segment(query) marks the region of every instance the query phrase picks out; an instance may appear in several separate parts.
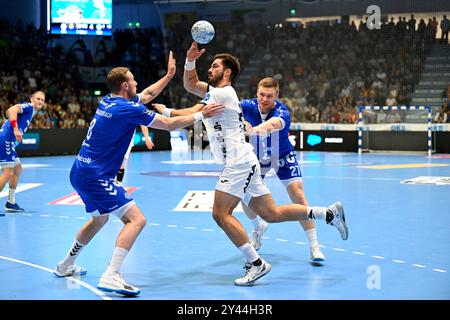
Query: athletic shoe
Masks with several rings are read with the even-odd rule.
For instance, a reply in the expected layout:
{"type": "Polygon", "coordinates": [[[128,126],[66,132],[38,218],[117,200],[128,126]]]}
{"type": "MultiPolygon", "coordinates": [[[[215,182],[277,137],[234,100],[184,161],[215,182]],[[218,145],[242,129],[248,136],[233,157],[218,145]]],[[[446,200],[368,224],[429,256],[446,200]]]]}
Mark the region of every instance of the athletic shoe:
{"type": "Polygon", "coordinates": [[[268,222],[267,224],[264,220],[260,220],[260,224],[261,228],[258,230],[253,229],[252,234],[252,238],[251,242],[257,252],[262,246],[262,237],[268,227],[268,222]]]}
{"type": "Polygon", "coordinates": [[[311,262],[320,262],[325,261],[325,257],[321,250],[319,246],[314,246],[310,248],[311,257],[310,258],[311,262]]]}
{"type": "Polygon", "coordinates": [[[136,296],[140,294],[140,290],[137,288],[126,283],[119,273],[112,275],[107,275],[103,274],[98,284],[97,288],[103,291],[110,292],[115,292],[127,296],[136,296]]]}
{"type": "Polygon", "coordinates": [[[53,273],[57,276],[60,277],[77,276],[81,276],[87,274],[87,270],[83,268],[76,265],[66,266],[62,265],[61,262],[57,264],[56,268],[53,273]]]}
{"type": "Polygon", "coordinates": [[[347,240],[348,238],[348,228],[346,223],[345,218],[344,210],[342,204],[338,201],[331,205],[327,208],[326,223],[331,225],[337,228],[341,236],[342,240],[347,240]]]}
{"type": "Polygon", "coordinates": [[[262,263],[260,266],[256,266],[250,263],[246,263],[244,267],[245,271],[245,273],[243,277],[239,278],[234,281],[234,284],[238,286],[252,286],[256,280],[257,280],[267,274],[271,269],[271,265],[262,259],[262,263]]]}
{"type": "Polygon", "coordinates": [[[24,209],[20,207],[17,203],[13,204],[6,202],[5,207],[5,211],[8,212],[23,212],[24,210],[24,209]]]}

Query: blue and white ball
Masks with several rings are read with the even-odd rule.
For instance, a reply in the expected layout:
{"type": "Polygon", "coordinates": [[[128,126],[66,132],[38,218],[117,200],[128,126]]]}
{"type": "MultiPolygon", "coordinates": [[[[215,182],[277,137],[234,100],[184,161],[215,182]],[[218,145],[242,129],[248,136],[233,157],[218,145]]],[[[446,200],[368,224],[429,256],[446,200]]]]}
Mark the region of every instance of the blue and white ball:
{"type": "Polygon", "coordinates": [[[208,43],[214,38],[215,32],[213,25],[207,21],[203,20],[199,20],[201,21],[198,21],[192,26],[191,33],[193,40],[199,43],[200,44],[206,44],[208,43]]]}

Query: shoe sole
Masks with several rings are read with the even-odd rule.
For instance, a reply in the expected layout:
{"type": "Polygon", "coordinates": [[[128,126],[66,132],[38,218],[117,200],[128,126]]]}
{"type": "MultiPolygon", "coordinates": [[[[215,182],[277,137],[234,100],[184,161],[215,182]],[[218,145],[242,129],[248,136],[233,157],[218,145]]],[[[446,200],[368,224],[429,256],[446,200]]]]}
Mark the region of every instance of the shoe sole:
{"type": "Polygon", "coordinates": [[[113,292],[127,296],[136,296],[140,294],[140,290],[136,291],[138,292],[133,292],[121,289],[114,289],[106,287],[103,287],[99,285],[98,284],[97,288],[102,291],[107,292],[113,292]]]}
{"type": "Polygon", "coordinates": [[[345,234],[343,235],[341,234],[342,241],[343,240],[347,240],[348,238],[348,228],[345,219],[345,215],[343,207],[341,203],[340,202],[336,202],[336,206],[339,212],[341,217],[340,220],[344,228],[345,234]]]}
{"type": "Polygon", "coordinates": [[[325,258],[313,258],[315,259],[310,259],[311,262],[321,262],[325,261],[325,258]]]}
{"type": "Polygon", "coordinates": [[[265,272],[261,274],[256,278],[250,282],[243,284],[239,284],[233,283],[237,286],[252,286],[257,280],[261,278],[267,274],[271,271],[271,265],[269,264],[267,264],[268,267],[266,268],[265,272]]]}
{"type": "Polygon", "coordinates": [[[61,273],[57,273],[55,270],[53,273],[54,275],[60,278],[66,277],[77,276],[82,276],[87,274],[87,270],[84,271],[80,273],[76,274],[65,275],[61,273]]]}
{"type": "Polygon", "coordinates": [[[19,210],[6,208],[4,210],[7,212],[24,212],[24,210],[19,210]]]}

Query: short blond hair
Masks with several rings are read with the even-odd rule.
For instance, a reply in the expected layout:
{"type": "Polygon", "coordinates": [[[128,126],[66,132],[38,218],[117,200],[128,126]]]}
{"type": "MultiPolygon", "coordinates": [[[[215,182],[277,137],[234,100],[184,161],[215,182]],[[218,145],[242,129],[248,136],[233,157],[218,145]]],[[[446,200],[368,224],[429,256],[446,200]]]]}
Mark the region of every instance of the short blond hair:
{"type": "Polygon", "coordinates": [[[109,89],[112,93],[118,93],[120,90],[121,84],[128,81],[127,74],[129,70],[128,68],[124,67],[118,67],[114,68],[108,73],[106,82],[109,89]]]}
{"type": "Polygon", "coordinates": [[[279,91],[279,82],[271,77],[265,77],[267,78],[263,78],[258,84],[258,90],[259,88],[259,87],[268,88],[275,88],[275,89],[278,95],[279,91]]]}

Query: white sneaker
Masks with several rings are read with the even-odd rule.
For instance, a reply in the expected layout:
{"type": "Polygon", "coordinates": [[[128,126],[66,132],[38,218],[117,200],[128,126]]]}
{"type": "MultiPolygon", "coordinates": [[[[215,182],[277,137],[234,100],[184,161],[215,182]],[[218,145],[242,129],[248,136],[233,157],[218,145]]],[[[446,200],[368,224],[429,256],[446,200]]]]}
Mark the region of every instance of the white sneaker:
{"type": "Polygon", "coordinates": [[[258,230],[253,229],[252,234],[252,238],[251,242],[257,252],[262,246],[262,237],[268,227],[268,223],[263,220],[260,220],[260,222],[261,228],[258,230]]]}
{"type": "Polygon", "coordinates": [[[262,259],[262,264],[259,266],[254,266],[254,265],[250,263],[246,263],[244,267],[245,271],[246,269],[244,276],[235,280],[234,284],[238,286],[249,286],[253,285],[255,281],[267,274],[271,269],[271,265],[262,259]]]}
{"type": "Polygon", "coordinates": [[[337,228],[341,236],[342,240],[347,240],[348,238],[348,228],[346,223],[345,218],[344,210],[342,204],[338,201],[331,205],[327,208],[327,212],[326,223],[331,225],[337,228]]]}
{"type": "Polygon", "coordinates": [[[121,276],[121,274],[107,275],[103,274],[100,279],[99,283],[97,286],[97,288],[103,291],[110,292],[115,292],[127,296],[135,296],[140,294],[140,290],[137,288],[126,283],[124,279],[121,276]]]}
{"type": "Polygon", "coordinates": [[[325,261],[325,257],[321,250],[319,246],[314,246],[310,248],[311,257],[310,258],[311,262],[320,262],[325,261]]]}
{"type": "Polygon", "coordinates": [[[53,273],[57,276],[60,277],[77,276],[81,276],[87,274],[87,270],[83,268],[76,265],[66,266],[65,266],[61,264],[63,263],[59,262],[56,267],[53,273]]]}

